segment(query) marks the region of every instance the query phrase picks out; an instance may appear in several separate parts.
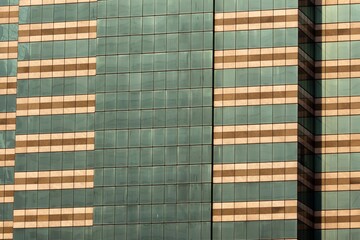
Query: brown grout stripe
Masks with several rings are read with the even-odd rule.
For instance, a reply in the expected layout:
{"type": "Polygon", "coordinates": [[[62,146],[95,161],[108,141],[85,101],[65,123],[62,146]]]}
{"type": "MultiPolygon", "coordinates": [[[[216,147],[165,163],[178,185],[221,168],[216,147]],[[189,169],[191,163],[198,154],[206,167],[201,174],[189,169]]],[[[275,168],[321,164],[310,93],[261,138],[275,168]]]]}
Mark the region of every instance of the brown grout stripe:
{"type": "Polygon", "coordinates": [[[17,81],[16,77],[1,77],[0,80],[0,95],[15,94],[17,93],[17,81]]]}
{"type": "Polygon", "coordinates": [[[315,107],[316,109],[316,113],[315,111],[316,116],[326,116],[355,115],[360,114],[360,97],[358,96],[351,96],[347,97],[337,97],[321,98],[317,98],[315,102],[316,103],[315,107]]]}
{"type": "Polygon", "coordinates": [[[34,209],[18,210],[14,210],[14,228],[32,228],[55,227],[61,227],[84,226],[89,226],[93,225],[93,208],[62,208],[58,209],[34,209]]]}
{"type": "Polygon", "coordinates": [[[15,149],[0,149],[0,167],[10,167],[15,165],[15,149]]]}
{"type": "Polygon", "coordinates": [[[0,239],[3,240],[12,240],[13,238],[13,222],[11,221],[0,221],[0,239]]]}
{"type": "Polygon", "coordinates": [[[241,144],[262,143],[285,142],[290,142],[297,141],[298,125],[297,123],[284,123],[280,124],[271,124],[249,125],[225,126],[215,126],[213,135],[214,143],[215,145],[234,144],[241,144]]]}
{"type": "Polygon", "coordinates": [[[296,200],[284,200],[282,201],[269,201],[253,202],[213,203],[213,222],[239,221],[255,221],[264,220],[297,219],[297,212],[298,205],[296,200]]]}
{"type": "Polygon", "coordinates": [[[19,35],[18,42],[32,42],[43,41],[66,40],[85,39],[89,39],[96,38],[96,21],[79,21],[77,22],[65,22],[51,23],[33,24],[19,25],[19,35]]]}
{"type": "Polygon", "coordinates": [[[21,98],[17,98],[16,112],[17,116],[45,115],[63,114],[80,113],[91,113],[95,112],[95,95],[94,94],[90,95],[79,95],[67,96],[45,97],[21,98]]]}
{"type": "Polygon", "coordinates": [[[316,211],[315,214],[315,229],[345,229],[360,228],[360,210],[358,209],[348,209],[346,210],[332,210],[316,211]]]}
{"type": "Polygon", "coordinates": [[[283,66],[298,65],[298,54],[299,52],[297,47],[281,47],[279,48],[265,48],[257,49],[235,50],[215,51],[214,56],[214,65],[215,69],[241,68],[262,67],[279,66],[283,66]]]}
{"type": "Polygon", "coordinates": [[[40,5],[56,4],[60,4],[77,3],[94,2],[98,1],[96,0],[19,0],[19,5],[22,6],[40,5]]]}
{"type": "Polygon", "coordinates": [[[42,152],[54,152],[69,151],[94,150],[94,132],[77,132],[75,133],[51,134],[44,134],[22,135],[16,135],[16,153],[42,152]]]}
{"type": "Polygon", "coordinates": [[[239,12],[217,13],[215,15],[215,31],[230,31],[243,30],[266,29],[283,28],[298,27],[298,9],[287,9],[285,10],[269,10],[261,11],[239,12]]]}
{"type": "Polygon", "coordinates": [[[62,59],[44,60],[22,61],[18,61],[18,79],[31,79],[36,78],[59,77],[82,76],[91,76],[96,74],[96,58],[92,57],[93,58],[82,58],[62,59]]]}
{"type": "Polygon", "coordinates": [[[228,88],[218,88],[214,90],[214,103],[215,107],[234,106],[264,105],[273,104],[283,104],[298,103],[298,85],[280,85],[278,86],[272,86],[250,87],[228,88]]]}
{"type": "Polygon", "coordinates": [[[69,170],[65,171],[54,171],[32,172],[15,172],[15,191],[33,190],[58,189],[66,189],[89,188],[93,188],[94,178],[94,170],[69,170]]]}
{"type": "Polygon", "coordinates": [[[19,7],[17,6],[2,6],[4,7],[0,7],[0,24],[5,24],[18,23],[19,11],[19,7]]]}

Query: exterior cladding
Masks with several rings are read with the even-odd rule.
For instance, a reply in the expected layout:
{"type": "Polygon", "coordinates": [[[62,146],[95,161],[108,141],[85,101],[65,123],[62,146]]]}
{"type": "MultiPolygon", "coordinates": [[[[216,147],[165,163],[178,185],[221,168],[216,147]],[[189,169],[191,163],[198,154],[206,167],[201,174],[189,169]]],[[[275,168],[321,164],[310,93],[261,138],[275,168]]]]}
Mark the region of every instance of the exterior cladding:
{"type": "Polygon", "coordinates": [[[345,239],[357,239],[360,233],[360,69],[360,0],[81,0],[0,0],[0,240],[23,240],[176,239],[228,240],[233,239],[345,239]]]}

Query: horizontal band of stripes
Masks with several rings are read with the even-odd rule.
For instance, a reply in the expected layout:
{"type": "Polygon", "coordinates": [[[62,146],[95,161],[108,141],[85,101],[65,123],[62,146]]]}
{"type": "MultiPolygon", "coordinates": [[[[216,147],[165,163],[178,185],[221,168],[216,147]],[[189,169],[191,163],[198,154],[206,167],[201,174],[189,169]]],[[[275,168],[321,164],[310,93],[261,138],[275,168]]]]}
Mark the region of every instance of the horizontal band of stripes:
{"type": "Polygon", "coordinates": [[[294,104],[298,102],[298,85],[278,85],[276,86],[245,87],[231,88],[218,88],[214,90],[214,106],[217,107],[240,106],[258,105],[279,104],[294,104]]]}
{"type": "Polygon", "coordinates": [[[17,116],[47,115],[62,114],[87,113],[91,113],[95,112],[95,95],[74,95],[72,96],[64,96],[44,97],[22,98],[17,98],[16,113],[17,116]]]}
{"type": "Polygon", "coordinates": [[[360,3],[360,0],[315,0],[315,5],[332,5],[349,4],[360,3]]]}
{"type": "Polygon", "coordinates": [[[2,6],[4,7],[0,7],[0,24],[5,24],[18,23],[19,13],[19,7],[17,6],[2,6]]]}
{"type": "Polygon", "coordinates": [[[239,12],[217,13],[215,15],[215,31],[226,31],[245,30],[266,29],[285,28],[298,27],[298,9],[286,9],[284,10],[271,10],[261,11],[239,12]]]}
{"type": "Polygon", "coordinates": [[[22,135],[16,135],[16,153],[48,152],[74,151],[90,150],[94,150],[94,132],[79,132],[75,133],[44,134],[22,135]]]}
{"type": "Polygon", "coordinates": [[[19,5],[22,6],[39,5],[57,4],[77,3],[91,2],[95,2],[98,0],[19,0],[19,5]]]}
{"type": "Polygon", "coordinates": [[[214,65],[215,69],[243,68],[261,67],[284,66],[298,65],[298,47],[281,47],[279,48],[261,48],[257,49],[235,50],[215,51],[214,56],[214,65]]]}
{"type": "Polygon", "coordinates": [[[80,58],[62,59],[44,60],[22,61],[18,61],[18,79],[28,79],[41,78],[62,77],[85,76],[91,76],[96,75],[96,57],[90,58],[80,58]]]}
{"type": "Polygon", "coordinates": [[[324,79],[337,78],[341,78],[360,77],[360,59],[349,59],[345,60],[338,60],[316,61],[315,63],[316,71],[315,75],[316,79],[324,79]]]}
{"type": "Polygon", "coordinates": [[[67,189],[93,188],[94,184],[94,170],[68,170],[66,171],[54,171],[32,172],[15,172],[15,184],[14,189],[15,191],[34,190],[44,190],[67,189]]]}
{"type": "Polygon", "coordinates": [[[0,221],[0,240],[12,240],[13,238],[13,222],[11,221],[0,221]]]}
{"type": "Polygon", "coordinates": [[[315,153],[323,154],[334,153],[343,153],[360,152],[360,134],[340,134],[338,135],[325,135],[317,136],[315,137],[316,143],[315,153]]]}
{"type": "Polygon", "coordinates": [[[17,93],[17,78],[15,77],[1,77],[0,80],[0,95],[15,94],[17,93]]]}
{"type": "Polygon", "coordinates": [[[315,109],[316,107],[315,115],[318,116],[334,116],[355,115],[360,114],[360,97],[358,96],[351,96],[347,97],[337,97],[321,98],[317,98],[315,101],[315,109]]]}
{"type": "Polygon", "coordinates": [[[18,42],[16,41],[12,41],[8,42],[0,42],[0,59],[10,59],[17,58],[18,54],[18,42]]]}
{"type": "MultiPolygon", "coordinates": [[[[13,203],[14,201],[14,185],[0,185],[0,203],[13,203]]],[[[1,235],[1,231],[0,233],[1,235]]]]}
{"type": "Polygon", "coordinates": [[[316,173],[315,175],[316,191],[343,191],[360,190],[360,172],[358,171],[356,172],[334,172],[316,173]]]}
{"type": "Polygon", "coordinates": [[[15,149],[0,149],[0,167],[7,167],[14,166],[15,164],[15,149]]]}
{"type": "Polygon", "coordinates": [[[248,221],[271,220],[284,220],[297,219],[297,200],[283,200],[281,201],[267,201],[245,202],[213,203],[213,222],[239,221],[248,221]]]}
{"type": "Polygon", "coordinates": [[[266,143],[293,142],[297,141],[298,137],[298,123],[281,123],[279,124],[271,124],[249,125],[225,126],[215,126],[214,129],[214,137],[213,135],[215,145],[235,144],[243,144],[266,143]]]}
{"type": "Polygon", "coordinates": [[[79,21],[75,22],[65,22],[51,23],[33,24],[19,25],[18,40],[20,42],[28,42],[51,41],[66,40],[87,39],[91,39],[96,38],[96,21],[79,21]]]}
{"type": "Polygon", "coordinates": [[[14,219],[14,228],[37,228],[60,227],[88,226],[91,226],[93,223],[93,208],[59,208],[55,209],[38,209],[16,210],[13,211],[14,219]]]}
{"type": "Polygon", "coordinates": [[[360,22],[350,22],[348,23],[337,23],[319,24],[315,26],[316,32],[316,41],[319,42],[332,42],[347,41],[360,40],[360,22]]]}
{"type": "Polygon", "coordinates": [[[16,128],[16,113],[12,113],[8,112],[10,113],[0,113],[0,131],[7,130],[15,130],[16,128]]]}
{"type": "Polygon", "coordinates": [[[358,209],[352,209],[348,210],[332,210],[316,211],[315,214],[315,228],[318,229],[343,229],[360,228],[360,210],[358,209]]]}
{"type": "Polygon", "coordinates": [[[255,163],[228,164],[218,164],[213,166],[213,183],[223,183],[246,182],[258,182],[277,181],[296,180],[298,179],[297,175],[298,171],[297,169],[298,161],[289,161],[287,162],[277,162],[255,163]]]}

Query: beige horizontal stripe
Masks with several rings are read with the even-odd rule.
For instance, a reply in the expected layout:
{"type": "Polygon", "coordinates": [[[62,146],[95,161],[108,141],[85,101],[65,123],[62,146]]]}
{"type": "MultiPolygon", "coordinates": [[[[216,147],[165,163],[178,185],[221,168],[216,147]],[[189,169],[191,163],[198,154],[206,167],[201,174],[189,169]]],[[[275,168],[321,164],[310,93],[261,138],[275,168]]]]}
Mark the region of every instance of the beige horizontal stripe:
{"type": "Polygon", "coordinates": [[[15,94],[17,93],[17,78],[15,77],[1,77],[0,80],[0,95],[15,94]]]}
{"type": "Polygon", "coordinates": [[[242,106],[257,105],[274,104],[297,103],[298,97],[297,98],[298,86],[296,85],[280,85],[278,86],[272,86],[250,87],[228,88],[219,88],[214,90],[214,103],[215,107],[234,106],[242,106]]]}
{"type": "Polygon", "coordinates": [[[32,228],[55,227],[61,227],[84,226],[91,226],[93,223],[93,208],[64,208],[60,209],[36,209],[18,210],[14,210],[14,228],[32,228]]]}
{"type": "Polygon", "coordinates": [[[7,24],[14,23],[18,23],[19,11],[19,7],[17,6],[3,6],[1,7],[0,8],[0,24],[7,24]]]}
{"type": "Polygon", "coordinates": [[[315,0],[315,4],[318,5],[332,5],[345,4],[356,3],[360,3],[360,0],[315,0]]]}
{"type": "Polygon", "coordinates": [[[287,219],[297,219],[297,201],[293,200],[286,200],[284,201],[273,201],[251,202],[217,203],[213,203],[213,221],[217,222],[234,221],[253,221],[264,220],[287,219]]]}
{"type": "MultiPolygon", "coordinates": [[[[14,185],[0,185],[0,203],[13,203],[14,201],[14,185]]],[[[1,231],[0,229],[0,233],[1,235],[1,231]]]]}
{"type": "Polygon", "coordinates": [[[320,24],[316,25],[316,36],[317,34],[316,41],[319,42],[349,41],[354,40],[360,40],[360,22],[351,22],[347,23],[328,23],[320,24]]]}
{"type": "Polygon", "coordinates": [[[98,0],[19,0],[19,5],[22,6],[39,5],[57,4],[74,3],[91,2],[95,2],[98,0]]]}
{"type": "Polygon", "coordinates": [[[94,170],[70,170],[66,171],[54,171],[32,172],[15,172],[15,191],[34,190],[43,190],[66,189],[89,188],[93,188],[94,182],[94,170]]]}
{"type": "Polygon", "coordinates": [[[23,98],[17,98],[17,113],[16,111],[17,116],[43,115],[65,114],[80,113],[91,113],[95,112],[95,95],[93,94],[91,95],[79,95],[67,96],[45,97],[23,98]]]}
{"type": "Polygon", "coordinates": [[[262,67],[296,65],[298,64],[298,47],[283,47],[281,48],[267,48],[255,49],[237,50],[215,51],[215,55],[214,62],[215,69],[240,68],[262,67]]]}
{"type": "Polygon", "coordinates": [[[315,152],[318,153],[343,153],[360,152],[360,134],[340,134],[338,135],[324,135],[316,136],[316,144],[315,142],[316,147],[315,152]]]}
{"type": "Polygon", "coordinates": [[[0,167],[10,167],[15,165],[15,149],[0,149],[0,167]]]}
{"type": "Polygon", "coordinates": [[[13,238],[13,222],[11,221],[0,221],[0,240],[12,240],[13,238]]]}
{"type": "Polygon", "coordinates": [[[287,9],[285,10],[274,10],[243,12],[215,13],[215,31],[229,31],[242,30],[265,29],[281,28],[298,27],[298,13],[297,9],[287,9]]]}
{"type": "MultiPolygon", "coordinates": [[[[17,58],[18,52],[18,45],[17,41],[12,41],[8,42],[0,42],[0,59],[12,59],[17,58]]],[[[1,88],[1,84],[0,86],[1,88]]]]}
{"type": "Polygon", "coordinates": [[[316,116],[328,116],[349,115],[353,115],[360,114],[360,97],[358,96],[350,96],[348,97],[337,97],[321,98],[317,98],[315,104],[316,102],[316,116]]]}
{"type": "Polygon", "coordinates": [[[290,142],[297,141],[297,135],[298,123],[287,123],[285,124],[271,124],[249,125],[225,126],[218,126],[214,127],[214,145],[239,144],[264,143],[279,142],[290,142]]]}
{"type": "Polygon", "coordinates": [[[96,38],[96,21],[79,21],[77,22],[67,22],[49,23],[35,24],[19,25],[19,35],[18,42],[28,42],[49,41],[66,40],[85,39],[89,39],[96,38]]]}
{"type": "Polygon", "coordinates": [[[48,134],[19,135],[16,136],[16,152],[19,153],[42,152],[54,152],[69,151],[73,151],[94,150],[94,132],[76,132],[78,133],[48,134]]]}
{"type": "Polygon", "coordinates": [[[82,76],[88,76],[96,74],[96,57],[90,58],[82,58],[62,59],[44,60],[22,61],[18,61],[18,79],[46,78],[51,77],[59,77],[82,76]]]}
{"type": "Polygon", "coordinates": [[[249,182],[257,182],[274,181],[297,180],[297,161],[292,161],[294,162],[288,161],[290,162],[278,162],[256,163],[232,164],[219,164],[213,166],[213,182],[216,183],[249,182]]]}

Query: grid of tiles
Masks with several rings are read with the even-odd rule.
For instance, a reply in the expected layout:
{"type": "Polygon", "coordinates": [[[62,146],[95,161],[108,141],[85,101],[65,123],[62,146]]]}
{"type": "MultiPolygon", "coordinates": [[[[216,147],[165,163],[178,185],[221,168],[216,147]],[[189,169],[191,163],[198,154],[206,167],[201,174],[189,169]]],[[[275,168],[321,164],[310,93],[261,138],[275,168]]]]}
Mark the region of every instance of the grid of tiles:
{"type": "Polygon", "coordinates": [[[360,148],[359,142],[358,99],[360,95],[359,64],[359,43],[360,1],[326,1],[316,1],[316,9],[315,30],[316,34],[315,43],[315,66],[316,88],[315,109],[316,131],[315,143],[316,163],[315,185],[316,207],[315,218],[316,238],[323,239],[355,239],[360,229],[359,220],[359,206],[356,199],[358,192],[358,183],[357,179],[360,148]]]}
{"type": "Polygon", "coordinates": [[[19,0],[19,23],[17,27],[18,40],[17,49],[18,53],[16,77],[17,81],[17,97],[15,101],[16,115],[16,134],[14,138],[15,143],[16,161],[12,187],[14,198],[13,223],[13,239],[18,240],[59,238],[64,239],[91,239],[94,216],[93,201],[94,176],[93,163],[95,144],[94,118],[95,112],[95,92],[94,88],[96,71],[96,1],[47,1],[19,0]]]}
{"type": "Polygon", "coordinates": [[[309,59],[303,49],[299,48],[298,33],[300,26],[298,5],[297,1],[280,2],[276,1],[245,1],[215,1],[215,38],[214,69],[215,73],[214,106],[214,119],[215,123],[213,136],[214,152],[213,179],[213,239],[302,239],[299,228],[300,224],[304,228],[313,226],[310,218],[313,210],[298,197],[299,186],[311,187],[312,183],[308,176],[312,174],[310,170],[298,162],[298,150],[302,144],[308,145],[309,130],[299,123],[298,106],[303,105],[310,108],[306,101],[300,101],[302,95],[310,95],[298,82],[299,71],[301,64],[309,72],[308,68],[300,56],[309,59]],[[307,137],[299,136],[299,132],[305,132],[307,137]]]}

